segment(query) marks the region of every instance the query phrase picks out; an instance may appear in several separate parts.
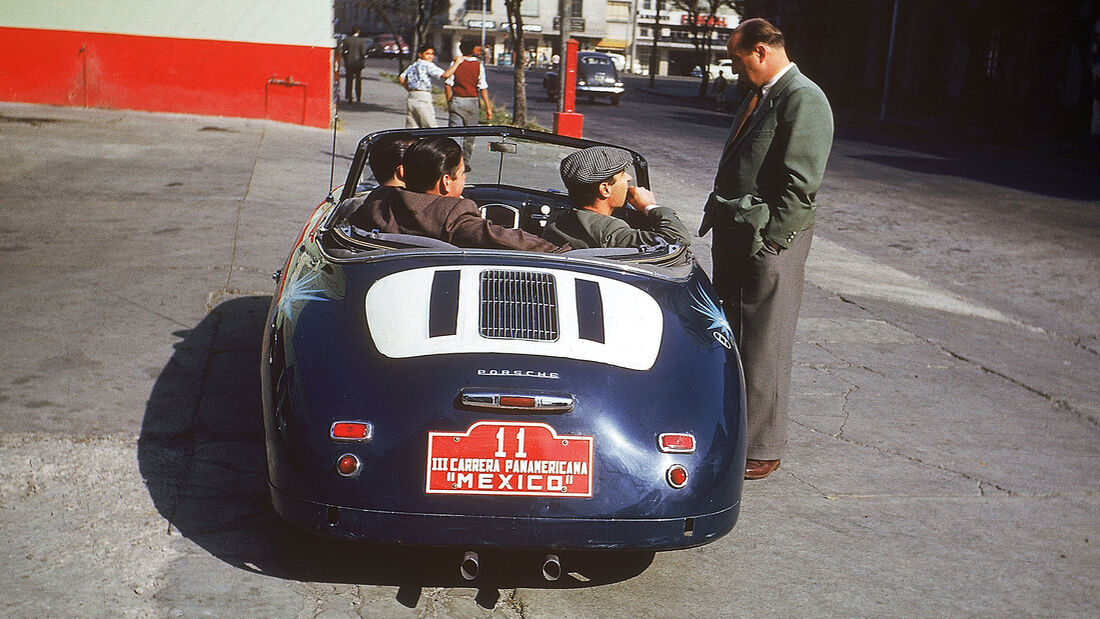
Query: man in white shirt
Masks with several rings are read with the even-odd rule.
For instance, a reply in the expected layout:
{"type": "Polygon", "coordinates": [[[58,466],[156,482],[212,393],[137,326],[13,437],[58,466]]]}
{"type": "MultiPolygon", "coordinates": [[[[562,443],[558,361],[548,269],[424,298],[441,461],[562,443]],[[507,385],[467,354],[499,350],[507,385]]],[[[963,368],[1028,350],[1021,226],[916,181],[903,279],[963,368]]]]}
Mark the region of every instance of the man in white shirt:
{"type": "Polygon", "coordinates": [[[450,67],[445,71],[434,63],[435,51],[432,45],[423,45],[419,51],[417,60],[408,67],[399,77],[399,81],[408,91],[405,128],[436,127],[435,109],[432,99],[432,78],[444,80],[451,78],[462,59],[457,57],[450,67]]]}

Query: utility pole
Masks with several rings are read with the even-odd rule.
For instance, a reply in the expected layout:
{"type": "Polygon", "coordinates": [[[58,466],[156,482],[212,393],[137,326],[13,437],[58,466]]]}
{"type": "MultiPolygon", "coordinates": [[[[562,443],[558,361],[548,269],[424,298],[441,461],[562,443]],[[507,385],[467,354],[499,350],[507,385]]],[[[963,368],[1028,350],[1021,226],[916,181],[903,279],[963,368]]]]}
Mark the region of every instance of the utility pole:
{"type": "Polygon", "coordinates": [[[482,56],[481,61],[486,63],[485,54],[486,32],[487,6],[487,0],[482,0],[482,9],[481,32],[481,40],[482,56]]]}
{"type": "Polygon", "coordinates": [[[649,89],[655,88],[655,77],[657,72],[658,54],[658,42],[661,30],[660,19],[663,0],[654,0],[656,12],[654,17],[653,40],[650,57],[649,76],[649,89]]]}
{"type": "Polygon", "coordinates": [[[559,22],[560,42],[558,55],[559,57],[558,69],[559,77],[558,101],[557,112],[564,112],[565,94],[567,81],[565,67],[566,67],[567,45],[569,38],[569,4],[570,0],[559,0],[559,22]]]}
{"type": "Polygon", "coordinates": [[[634,66],[636,54],[637,24],[637,10],[638,0],[632,0],[631,5],[630,28],[630,41],[629,45],[630,55],[630,61],[628,65],[628,71],[632,76],[634,73],[634,66]]]}

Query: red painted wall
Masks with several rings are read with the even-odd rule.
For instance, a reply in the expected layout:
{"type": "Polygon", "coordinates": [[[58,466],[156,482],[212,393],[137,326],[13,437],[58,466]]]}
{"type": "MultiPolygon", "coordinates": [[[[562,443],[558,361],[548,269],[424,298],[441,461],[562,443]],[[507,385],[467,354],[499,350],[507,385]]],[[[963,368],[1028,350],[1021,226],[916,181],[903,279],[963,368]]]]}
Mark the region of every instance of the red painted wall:
{"type": "Polygon", "coordinates": [[[47,104],[261,118],[328,128],[332,114],[332,63],[331,48],[142,36],[0,27],[0,100],[47,104]]]}

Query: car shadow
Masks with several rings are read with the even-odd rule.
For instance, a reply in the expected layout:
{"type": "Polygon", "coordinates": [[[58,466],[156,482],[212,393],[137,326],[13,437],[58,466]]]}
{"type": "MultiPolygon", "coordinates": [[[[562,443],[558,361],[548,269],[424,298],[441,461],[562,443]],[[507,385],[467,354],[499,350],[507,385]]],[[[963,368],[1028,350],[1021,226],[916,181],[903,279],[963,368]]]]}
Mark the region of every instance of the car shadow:
{"type": "Polygon", "coordinates": [[[270,504],[265,471],[265,449],[259,369],[262,335],[270,296],[234,298],[218,305],[194,328],[174,333],[180,340],[157,378],[149,398],[138,444],[139,468],[155,506],[171,527],[216,557],[243,570],[295,581],[398,586],[397,601],[415,608],[422,587],[479,587],[478,603],[490,609],[499,597],[499,590],[519,587],[564,588],[593,586],[629,579],[643,572],[653,560],[653,552],[559,552],[563,575],[556,583],[542,578],[543,551],[480,550],[481,573],[473,583],[462,579],[458,569],[464,549],[377,545],[316,537],[289,527],[275,514],[270,504]]]}

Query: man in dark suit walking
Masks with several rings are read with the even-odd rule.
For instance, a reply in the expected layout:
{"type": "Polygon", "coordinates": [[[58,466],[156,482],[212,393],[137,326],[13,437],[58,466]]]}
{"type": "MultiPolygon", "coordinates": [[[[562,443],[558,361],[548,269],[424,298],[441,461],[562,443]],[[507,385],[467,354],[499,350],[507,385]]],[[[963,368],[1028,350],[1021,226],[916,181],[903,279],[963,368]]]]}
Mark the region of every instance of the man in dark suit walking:
{"type": "Polygon", "coordinates": [[[818,86],[800,73],[787,57],[782,33],[765,19],[750,19],[737,26],[726,45],[740,81],[752,87],[738,111],[720,160],[712,192],[706,205],[700,235],[714,227],[712,250],[715,287],[723,302],[740,348],[745,372],[748,423],[746,479],[762,479],[779,467],[786,436],[793,342],[802,293],[805,263],[811,243],[817,191],[822,180],[833,137],[833,117],[827,98],[818,86]]]}
{"type": "Polygon", "coordinates": [[[356,103],[361,101],[361,73],[363,69],[367,50],[367,41],[360,36],[360,29],[355,29],[352,34],[345,38],[342,44],[341,53],[345,71],[345,98],[350,103],[352,99],[352,92],[354,87],[356,103]]]}

